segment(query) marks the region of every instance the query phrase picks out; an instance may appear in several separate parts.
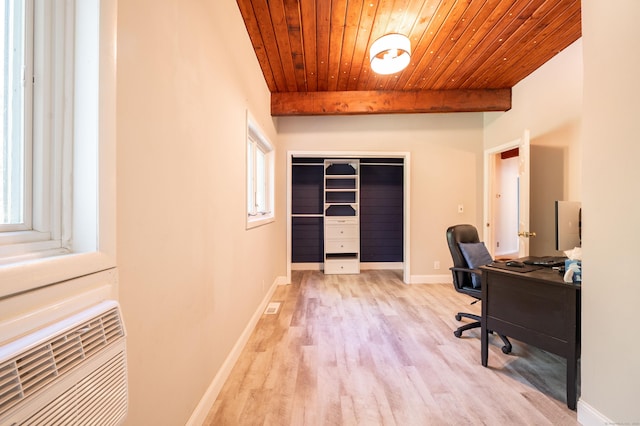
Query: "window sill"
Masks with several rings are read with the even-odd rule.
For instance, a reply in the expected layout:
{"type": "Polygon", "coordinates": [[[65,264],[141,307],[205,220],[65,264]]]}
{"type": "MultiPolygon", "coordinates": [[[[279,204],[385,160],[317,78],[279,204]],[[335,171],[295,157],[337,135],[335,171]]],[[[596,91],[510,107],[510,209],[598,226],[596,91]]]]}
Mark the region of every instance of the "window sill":
{"type": "Polygon", "coordinates": [[[272,215],[268,216],[265,216],[257,218],[255,217],[251,218],[247,218],[246,229],[250,229],[265,225],[275,221],[275,217],[272,215]]]}
{"type": "Polygon", "coordinates": [[[5,235],[0,235],[0,265],[16,263],[27,260],[52,256],[69,252],[62,246],[60,241],[51,239],[49,233],[42,233],[34,231],[25,231],[23,232],[8,233],[5,235]]]}
{"type": "Polygon", "coordinates": [[[32,260],[0,266],[0,299],[28,291],[106,270],[115,267],[115,258],[101,252],[86,253],[70,254],[32,260]]]}

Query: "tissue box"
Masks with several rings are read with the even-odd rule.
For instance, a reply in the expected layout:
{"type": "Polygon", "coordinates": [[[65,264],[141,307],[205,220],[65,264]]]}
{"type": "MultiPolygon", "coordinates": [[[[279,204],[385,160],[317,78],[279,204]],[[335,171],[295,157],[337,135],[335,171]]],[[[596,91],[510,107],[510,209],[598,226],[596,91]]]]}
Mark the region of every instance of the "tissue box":
{"type": "Polygon", "coordinates": [[[578,260],[569,259],[565,260],[565,271],[569,270],[570,265],[575,264],[579,265],[578,266],[578,270],[573,273],[572,279],[573,283],[581,283],[581,261],[579,260],[578,260]]]}

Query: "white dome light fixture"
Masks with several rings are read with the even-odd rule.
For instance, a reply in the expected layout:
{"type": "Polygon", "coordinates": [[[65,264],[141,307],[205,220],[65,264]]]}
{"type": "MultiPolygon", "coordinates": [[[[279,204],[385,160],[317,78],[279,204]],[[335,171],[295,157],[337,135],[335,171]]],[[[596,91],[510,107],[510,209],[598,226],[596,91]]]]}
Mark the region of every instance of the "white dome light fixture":
{"type": "Polygon", "coordinates": [[[371,45],[370,52],[370,61],[372,70],[379,74],[385,75],[397,73],[407,67],[410,63],[411,47],[410,41],[408,37],[404,35],[396,33],[392,33],[383,36],[378,39],[371,45]]]}

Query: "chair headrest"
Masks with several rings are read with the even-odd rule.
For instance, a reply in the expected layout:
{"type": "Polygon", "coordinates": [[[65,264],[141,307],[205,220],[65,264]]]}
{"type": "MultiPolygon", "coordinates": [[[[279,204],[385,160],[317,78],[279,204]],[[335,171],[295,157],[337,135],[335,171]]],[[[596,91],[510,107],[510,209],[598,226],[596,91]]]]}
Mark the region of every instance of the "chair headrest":
{"type": "MultiPolygon", "coordinates": [[[[463,255],[459,245],[461,243],[476,243],[480,242],[477,230],[475,226],[468,224],[460,224],[449,227],[446,232],[447,242],[452,258],[454,267],[459,267],[468,268],[468,265],[463,255]]],[[[454,280],[454,284],[460,287],[467,286],[471,286],[471,278],[469,273],[463,273],[459,272],[453,275],[458,275],[458,279],[454,280]]]]}

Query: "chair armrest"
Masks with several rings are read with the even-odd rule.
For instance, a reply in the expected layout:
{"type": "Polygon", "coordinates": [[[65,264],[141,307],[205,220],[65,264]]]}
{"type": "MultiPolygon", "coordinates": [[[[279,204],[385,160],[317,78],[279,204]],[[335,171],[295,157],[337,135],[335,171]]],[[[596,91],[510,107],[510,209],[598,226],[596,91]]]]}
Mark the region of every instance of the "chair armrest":
{"type": "Polygon", "coordinates": [[[482,275],[482,271],[481,271],[478,269],[474,269],[462,267],[450,267],[452,268],[448,268],[453,272],[464,272],[471,273],[477,275],[482,275]]]}

